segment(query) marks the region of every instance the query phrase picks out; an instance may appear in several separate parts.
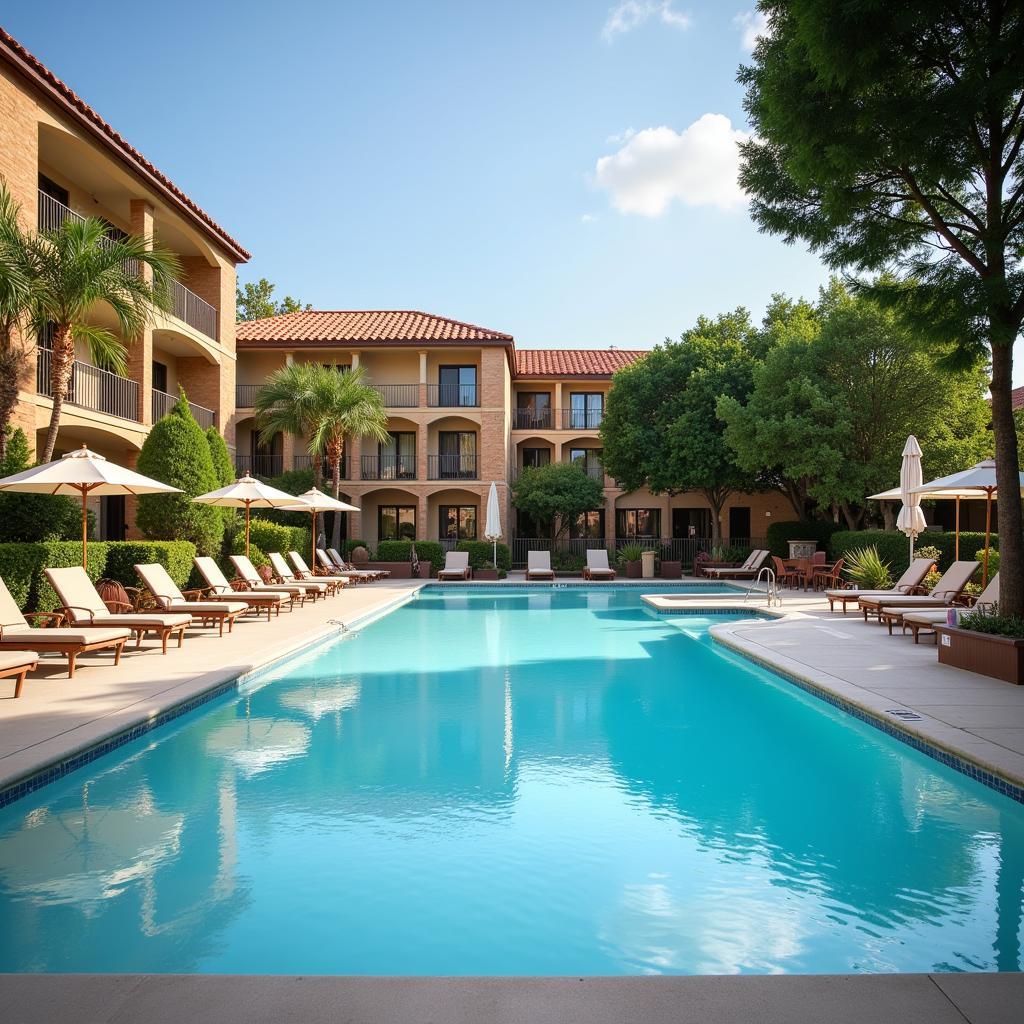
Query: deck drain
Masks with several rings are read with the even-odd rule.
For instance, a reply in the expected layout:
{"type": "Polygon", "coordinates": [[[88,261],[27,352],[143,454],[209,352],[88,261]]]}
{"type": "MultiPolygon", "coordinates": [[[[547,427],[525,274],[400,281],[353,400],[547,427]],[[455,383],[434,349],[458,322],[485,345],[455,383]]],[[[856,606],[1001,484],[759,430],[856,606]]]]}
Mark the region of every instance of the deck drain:
{"type": "Polygon", "coordinates": [[[922,716],[912,711],[900,709],[887,709],[886,713],[905,721],[920,721],[922,716]]]}

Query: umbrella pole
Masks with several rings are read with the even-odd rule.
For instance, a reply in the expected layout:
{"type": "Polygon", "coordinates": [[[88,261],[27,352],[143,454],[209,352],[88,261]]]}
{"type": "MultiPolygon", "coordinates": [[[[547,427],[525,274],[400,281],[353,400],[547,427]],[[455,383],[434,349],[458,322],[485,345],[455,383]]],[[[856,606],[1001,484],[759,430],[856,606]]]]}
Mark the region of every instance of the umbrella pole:
{"type": "Polygon", "coordinates": [[[957,494],[955,504],[955,560],[959,560],[960,519],[960,496],[957,494]]]}
{"type": "Polygon", "coordinates": [[[317,513],[313,509],[312,516],[311,549],[311,557],[310,566],[311,564],[313,574],[316,575],[316,525],[317,513]]]}
{"type": "Polygon", "coordinates": [[[87,506],[87,489],[84,485],[81,490],[82,500],[82,520],[83,568],[87,570],[87,541],[88,529],[87,506]]]}
{"type": "Polygon", "coordinates": [[[250,550],[250,500],[246,500],[245,507],[245,552],[246,558],[249,558],[250,550]]]}
{"type": "Polygon", "coordinates": [[[990,545],[991,521],[992,489],[988,489],[987,493],[986,508],[986,538],[983,562],[983,576],[982,587],[987,586],[988,578],[989,547],[990,545]]]}

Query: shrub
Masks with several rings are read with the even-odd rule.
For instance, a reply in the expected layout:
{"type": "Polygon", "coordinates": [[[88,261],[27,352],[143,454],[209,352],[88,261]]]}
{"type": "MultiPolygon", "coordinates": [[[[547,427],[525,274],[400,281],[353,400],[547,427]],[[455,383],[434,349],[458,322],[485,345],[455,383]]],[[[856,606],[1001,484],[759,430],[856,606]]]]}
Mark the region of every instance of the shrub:
{"type": "Polygon", "coordinates": [[[847,552],[845,568],[849,576],[863,589],[886,589],[891,586],[892,582],[889,565],[880,558],[878,550],[874,546],[861,549],[855,549],[847,552]]]}
{"type": "Polygon", "coordinates": [[[551,558],[552,568],[555,572],[580,573],[586,564],[586,556],[559,549],[552,552],[551,558]]]}
{"type": "Polygon", "coordinates": [[[440,542],[425,540],[414,542],[419,562],[431,562],[431,575],[436,576],[437,572],[443,567],[445,560],[445,554],[444,549],[440,542]]]}
{"type": "MultiPolygon", "coordinates": [[[[249,558],[255,568],[271,564],[262,548],[255,544],[250,539],[249,558]]],[[[230,554],[245,555],[245,541],[244,531],[235,537],[230,548],[230,554]]],[[[223,558],[222,568],[229,580],[236,575],[236,571],[229,558],[223,558]]]]}
{"type": "MultiPolygon", "coordinates": [[[[476,541],[465,540],[458,543],[456,550],[469,552],[469,564],[472,569],[484,568],[484,563],[491,563],[494,553],[494,546],[492,542],[476,540],[476,541]]],[[[511,569],[511,554],[507,545],[501,543],[497,544],[497,567],[507,572],[511,569]]]]}
{"type": "MultiPolygon", "coordinates": [[[[176,584],[183,589],[188,583],[194,570],[193,559],[196,554],[196,546],[188,541],[124,541],[106,543],[107,555],[104,576],[116,580],[125,586],[140,586],[140,580],[134,568],[135,564],[147,564],[158,563],[164,566],[176,584]]],[[[90,563],[92,559],[93,545],[90,545],[90,563]]]]}
{"type": "Polygon", "coordinates": [[[734,562],[738,562],[742,563],[750,553],[750,547],[730,546],[722,546],[724,547],[713,548],[710,554],[710,560],[715,561],[734,562]]]}
{"type": "Polygon", "coordinates": [[[139,496],[136,522],[146,537],[158,540],[190,540],[202,556],[219,554],[224,531],[222,510],[214,506],[195,504],[191,498],[219,487],[207,437],[194,418],[182,390],[178,401],[168,414],[153,426],[144,443],[138,459],[138,472],[179,488],[181,493],[145,495],[139,496]]]}
{"type": "MultiPolygon", "coordinates": [[[[67,540],[81,540],[81,506],[79,501],[71,497],[8,491],[2,491],[0,495],[0,542],[25,542],[67,540]]],[[[6,456],[0,464],[0,477],[13,475],[31,467],[27,438],[20,428],[13,430],[8,426],[8,440],[6,456]]],[[[90,512],[90,536],[92,532],[92,513],[90,512]]]]}
{"type": "MultiPolygon", "coordinates": [[[[909,565],[909,542],[907,537],[900,531],[868,530],[864,531],[838,531],[832,535],[830,551],[834,558],[844,557],[850,549],[874,546],[883,560],[889,562],[893,573],[899,577],[909,565]]],[[[924,549],[939,551],[938,565],[939,571],[945,571],[955,559],[955,534],[951,532],[926,531],[918,539],[915,552],[924,549]]],[[[984,534],[972,533],[961,533],[960,538],[961,559],[971,557],[968,553],[984,546],[984,534]]],[[[999,539],[993,534],[992,543],[996,547],[999,539]]]]}
{"type": "MultiPolygon", "coordinates": [[[[313,487],[314,483],[312,470],[308,469],[286,471],[278,476],[268,479],[267,484],[288,494],[300,495],[313,487]]],[[[310,515],[305,512],[287,512],[276,509],[260,509],[260,517],[265,521],[287,526],[303,527],[309,525],[310,515]]]]}
{"type": "MultiPolygon", "coordinates": [[[[36,611],[52,611],[59,607],[59,601],[46,580],[44,572],[45,568],[77,566],[82,564],[82,542],[56,541],[45,541],[32,543],[0,543],[0,575],[5,581],[12,596],[22,609],[36,611]]],[[[89,545],[88,575],[94,581],[104,576],[108,544],[97,542],[89,545]]]]}
{"type": "Polygon", "coordinates": [[[369,547],[364,540],[357,539],[350,539],[342,542],[339,552],[347,559],[351,552],[358,547],[363,547],[369,550],[369,547]]]}
{"type": "Polygon", "coordinates": [[[640,561],[644,549],[640,544],[634,543],[629,543],[619,548],[618,555],[618,562],[625,563],[635,561],[640,561]]]}
{"type": "MultiPolygon", "coordinates": [[[[988,554],[988,576],[990,580],[999,571],[1000,559],[998,550],[990,547],[988,554]]],[[[983,547],[975,553],[975,559],[984,566],[985,549],[983,547]]]]}
{"type": "MultiPolygon", "coordinates": [[[[384,540],[379,543],[375,555],[375,560],[393,562],[407,562],[411,561],[413,542],[408,540],[384,540]]],[[[419,551],[417,547],[417,555],[419,551]]]]}
{"type": "MultiPolygon", "coordinates": [[[[288,550],[298,551],[304,558],[309,557],[311,549],[311,527],[299,526],[286,527],[289,534],[288,550]]],[[[318,525],[320,521],[318,517],[318,525]]]]}
{"type": "Polygon", "coordinates": [[[230,486],[236,479],[233,463],[225,440],[215,426],[210,426],[205,433],[210,450],[214,473],[220,487],[230,486]]]}
{"type": "Polygon", "coordinates": [[[1024,639],[1024,617],[1011,615],[1004,615],[999,612],[997,603],[990,608],[984,607],[977,607],[961,615],[957,624],[962,628],[983,633],[1008,637],[1014,639],[1024,639]]]}
{"type": "Polygon", "coordinates": [[[789,540],[816,540],[819,550],[828,550],[831,537],[841,528],[833,522],[816,521],[786,521],[774,522],[769,525],[766,532],[766,542],[771,554],[784,558],[789,556],[789,540]]]}
{"type": "MultiPolygon", "coordinates": [[[[250,525],[250,544],[258,547],[264,552],[278,552],[285,554],[292,549],[292,528],[268,521],[262,518],[251,518],[250,525]]],[[[244,551],[244,530],[241,539],[241,548],[239,552],[244,551]]]]}

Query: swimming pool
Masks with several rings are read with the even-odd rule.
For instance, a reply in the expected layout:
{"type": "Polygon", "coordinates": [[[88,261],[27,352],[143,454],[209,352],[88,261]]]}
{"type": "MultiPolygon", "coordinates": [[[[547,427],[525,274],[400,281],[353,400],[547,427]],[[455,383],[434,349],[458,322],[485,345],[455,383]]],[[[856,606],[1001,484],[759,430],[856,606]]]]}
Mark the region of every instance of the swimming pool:
{"type": "Polygon", "coordinates": [[[1021,969],[1024,808],[712,644],[706,627],[724,617],[658,617],[643,610],[639,589],[430,589],[392,613],[0,810],[0,971],[430,974],[593,974],[981,970],[1021,969]]]}

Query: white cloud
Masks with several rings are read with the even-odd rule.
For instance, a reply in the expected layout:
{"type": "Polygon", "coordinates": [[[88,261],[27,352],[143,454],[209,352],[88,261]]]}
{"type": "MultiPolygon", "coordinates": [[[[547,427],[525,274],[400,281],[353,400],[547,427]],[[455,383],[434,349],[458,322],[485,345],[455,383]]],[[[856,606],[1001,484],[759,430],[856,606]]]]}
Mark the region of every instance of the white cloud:
{"type": "Polygon", "coordinates": [[[621,133],[609,135],[606,139],[606,144],[611,145],[620,145],[626,142],[636,134],[636,130],[630,127],[621,133]]]}
{"type": "Polygon", "coordinates": [[[587,224],[596,222],[599,219],[598,216],[592,213],[583,213],[580,219],[582,223],[587,224]]]}
{"type": "Polygon", "coordinates": [[[767,21],[765,13],[756,10],[738,13],[733,19],[733,26],[741,31],[741,45],[744,50],[750,52],[754,50],[759,36],[767,35],[767,21]]]}
{"type": "Polygon", "coordinates": [[[673,0],[623,0],[610,10],[602,31],[602,36],[609,44],[616,36],[625,34],[644,24],[653,18],[659,20],[662,24],[683,30],[688,29],[692,21],[687,15],[673,9],[673,0]]]}
{"type": "Polygon", "coordinates": [[[666,126],[645,129],[632,135],[616,153],[598,159],[594,179],[596,185],[609,193],[612,206],[621,212],[653,217],[661,216],[674,199],[691,206],[709,205],[727,209],[743,204],[746,197],[738,182],[739,162],[738,144],[750,138],[750,133],[733,127],[729,117],[708,112],[680,133],[666,126]]]}

